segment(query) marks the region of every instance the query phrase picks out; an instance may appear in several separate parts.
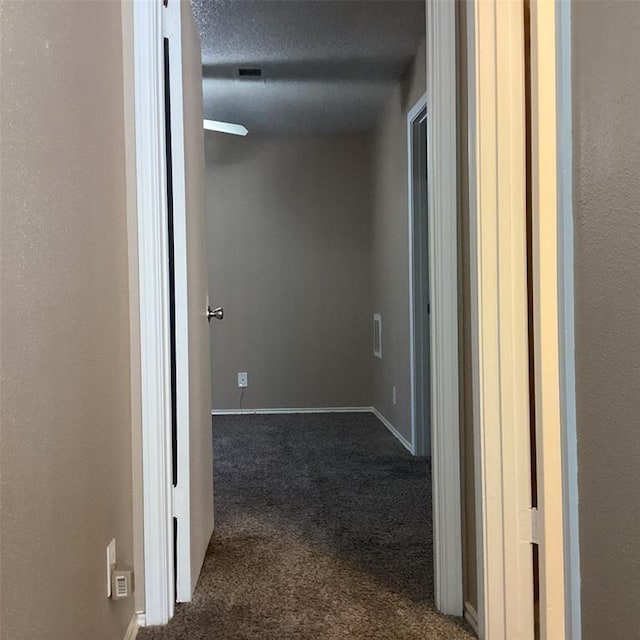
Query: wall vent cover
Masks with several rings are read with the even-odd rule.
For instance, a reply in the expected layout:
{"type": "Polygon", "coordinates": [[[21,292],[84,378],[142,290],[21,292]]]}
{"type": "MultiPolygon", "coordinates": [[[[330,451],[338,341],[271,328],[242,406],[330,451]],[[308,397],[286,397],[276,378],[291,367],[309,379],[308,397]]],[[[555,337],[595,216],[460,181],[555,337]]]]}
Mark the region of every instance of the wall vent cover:
{"type": "Polygon", "coordinates": [[[374,356],[378,358],[382,359],[382,321],[381,314],[375,313],[373,316],[373,348],[374,356]]]}

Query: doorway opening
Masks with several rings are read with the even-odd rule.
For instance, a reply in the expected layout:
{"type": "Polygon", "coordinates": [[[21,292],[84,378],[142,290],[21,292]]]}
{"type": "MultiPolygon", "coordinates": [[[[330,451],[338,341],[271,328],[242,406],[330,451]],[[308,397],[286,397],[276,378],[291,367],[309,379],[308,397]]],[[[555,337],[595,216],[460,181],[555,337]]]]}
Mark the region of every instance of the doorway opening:
{"type": "Polygon", "coordinates": [[[427,99],[425,94],[407,115],[408,181],[409,206],[410,322],[411,409],[414,450],[415,455],[431,457],[431,433],[430,324],[429,243],[428,221],[427,172],[427,99]]]}
{"type": "MultiPolygon", "coordinates": [[[[240,137],[213,130],[205,136],[210,299],[225,306],[228,319],[212,326],[212,391],[217,529],[204,571],[216,581],[215,554],[222,558],[243,532],[260,537],[276,564],[285,562],[277,540],[288,540],[293,522],[310,563],[332,568],[313,570],[322,589],[333,590],[330,574],[347,561],[356,573],[352,580],[343,575],[350,592],[373,580],[365,616],[374,624],[389,593],[403,594],[395,605],[399,611],[411,600],[435,608],[432,546],[430,412],[429,367],[429,253],[427,248],[426,37],[424,2],[246,3],[217,11],[215,27],[195,10],[203,46],[204,120],[244,126],[249,134],[240,137]],[[394,522],[402,522],[406,534],[399,554],[392,550],[394,522]],[[324,554],[321,559],[307,553],[321,541],[324,554]],[[378,545],[360,546],[357,541],[368,537],[381,540],[378,545]],[[413,421],[415,392],[421,408],[413,421]],[[271,506],[263,509],[255,496],[260,495],[271,506]],[[247,18],[248,14],[258,18],[258,31],[247,18]],[[331,515],[318,523],[313,512],[331,515]],[[379,480],[368,485],[368,473],[379,480]]],[[[275,592],[286,588],[284,576],[275,576],[271,585],[275,592]]],[[[249,543],[243,551],[250,558],[256,551],[249,543]]]]}
{"type": "MultiPolygon", "coordinates": [[[[293,415],[298,426],[307,419],[350,422],[340,435],[348,442],[351,425],[372,431],[356,441],[363,452],[375,440],[411,465],[424,465],[424,480],[432,479],[427,462],[410,458],[392,438],[411,451],[432,455],[434,492],[419,503],[433,521],[435,554],[425,535],[421,549],[430,557],[432,579],[421,584],[432,610],[462,614],[457,418],[457,375],[458,363],[455,286],[443,289],[430,322],[434,337],[433,368],[448,381],[435,393],[429,392],[421,433],[413,433],[409,341],[411,319],[406,172],[397,170],[407,157],[406,116],[411,106],[439,76],[425,72],[440,58],[453,61],[452,15],[432,16],[431,29],[449,36],[435,55],[426,56],[424,2],[409,0],[405,2],[304,3],[216,3],[215,20],[222,20],[220,9],[274,11],[267,54],[303,44],[307,56],[296,62],[264,62],[245,50],[232,60],[204,65],[205,118],[216,125],[206,136],[206,150],[218,155],[207,181],[216,208],[226,199],[233,202],[233,213],[223,218],[224,225],[199,240],[218,242],[208,254],[228,260],[211,268],[216,279],[208,293],[213,304],[225,304],[228,321],[212,325],[213,341],[212,361],[214,398],[232,398],[213,414],[276,414],[281,423],[293,415]],[[407,38],[392,38],[389,33],[403,11],[422,13],[403,21],[420,38],[394,58],[393,46],[406,47],[407,38]],[[232,331],[237,331],[254,361],[222,353],[232,342],[232,331]],[[374,50],[366,60],[348,48],[356,33],[372,43],[374,50]],[[220,124],[248,125],[249,136],[241,140],[221,133],[220,124]],[[374,356],[371,317],[381,316],[378,357],[374,356]],[[292,87],[294,95],[313,106],[311,117],[286,98],[292,87]],[[323,53],[313,48],[329,37],[343,44],[323,53]],[[429,450],[429,412],[439,417],[433,425],[433,451],[429,450]],[[245,121],[240,109],[258,108],[254,122],[245,121]],[[207,90],[222,112],[207,113],[207,90]],[[236,247],[222,236],[231,229],[241,237],[236,247]],[[333,11],[352,12],[331,22],[326,16],[333,11]],[[311,121],[317,129],[300,133],[311,121]],[[306,11],[317,13],[304,25],[306,11]],[[285,30],[288,11],[295,18],[285,30]],[[245,288],[258,284],[253,295],[245,288]],[[233,283],[226,291],[220,281],[233,283]]],[[[437,265],[420,282],[435,278],[437,292],[445,280],[456,281],[455,180],[436,180],[432,193],[416,183],[417,207],[431,215],[445,203],[450,219],[438,218],[440,244],[435,252],[424,248],[424,259],[437,265]],[[436,206],[426,207],[426,197],[432,197],[436,206]]],[[[170,490],[173,512],[193,525],[192,532],[200,536],[210,522],[199,523],[192,495],[206,482],[206,466],[192,463],[207,447],[192,441],[178,450],[178,476],[188,480],[170,490]]],[[[455,171],[455,152],[445,152],[437,165],[427,162],[426,128],[437,137],[455,137],[455,130],[422,119],[415,134],[422,172],[455,171]]],[[[184,535],[176,575],[191,572],[193,586],[204,551],[184,535]]],[[[189,345],[194,344],[192,328],[206,320],[204,298],[189,296],[189,345]]],[[[161,520],[167,513],[165,496],[155,503],[149,494],[147,511],[161,520]]],[[[454,99],[449,86],[437,92],[439,113],[455,113],[442,105],[454,99]]],[[[195,423],[192,403],[189,420],[178,433],[178,443],[187,441],[195,423]]],[[[189,378],[189,402],[203,394],[196,378],[189,378]]],[[[267,32],[265,20],[241,20],[227,31],[234,34],[241,25],[259,24],[267,32]]],[[[186,87],[192,64],[183,58],[181,86],[186,87]]],[[[373,500],[367,511],[373,518],[384,500],[373,500]]],[[[398,469],[389,469],[387,481],[401,478],[398,469]]],[[[191,130],[185,109],[184,140],[191,130]]],[[[194,2],[196,17],[207,7],[194,2]]],[[[186,153],[172,136],[177,155],[186,153]]],[[[147,422],[156,438],[162,430],[147,422]]],[[[246,47],[257,39],[238,38],[246,47]]],[[[161,456],[172,466],[175,456],[161,456]]],[[[427,332],[420,344],[431,345],[427,332]]],[[[427,373],[422,383],[434,386],[427,373]]],[[[372,560],[376,545],[366,551],[372,560]]],[[[411,527],[409,514],[401,522],[411,527]]],[[[169,408],[177,403],[169,394],[169,408]]],[[[384,493],[384,482],[374,488],[384,493]]]]}

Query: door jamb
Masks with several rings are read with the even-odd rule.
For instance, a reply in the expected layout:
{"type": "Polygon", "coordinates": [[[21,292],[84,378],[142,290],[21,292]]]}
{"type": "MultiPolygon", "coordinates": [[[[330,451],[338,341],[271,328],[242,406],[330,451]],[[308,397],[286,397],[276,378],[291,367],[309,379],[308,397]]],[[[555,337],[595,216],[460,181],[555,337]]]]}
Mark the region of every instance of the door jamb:
{"type": "Polygon", "coordinates": [[[476,483],[479,637],[494,640],[534,638],[531,543],[540,545],[540,628],[542,640],[579,636],[579,602],[575,602],[579,581],[565,581],[567,565],[576,566],[576,539],[575,418],[573,388],[571,265],[567,265],[567,246],[571,244],[570,207],[570,185],[570,128],[567,44],[561,40],[568,30],[568,17],[559,4],[550,0],[532,0],[532,117],[534,318],[539,511],[531,510],[526,289],[526,254],[524,246],[524,143],[522,2],[506,3],[495,0],[468,0],[469,73],[469,139],[474,409],[476,483]],[[574,525],[570,534],[564,530],[567,522],[574,525]]]}
{"type": "Polygon", "coordinates": [[[462,532],[460,458],[458,314],[457,170],[457,109],[456,28],[455,1],[449,0],[440,2],[426,1],[426,81],[429,116],[427,120],[427,163],[429,250],[431,313],[430,317],[431,359],[431,436],[433,503],[434,570],[435,601],[438,609],[447,614],[463,616],[462,532]]]}
{"type": "Polygon", "coordinates": [[[523,3],[473,0],[468,3],[469,105],[469,201],[471,288],[473,409],[475,447],[478,580],[478,618],[480,638],[534,640],[531,486],[528,380],[528,332],[525,206],[525,159],[523,3]]]}
{"type": "Polygon", "coordinates": [[[163,10],[161,2],[134,2],[133,8],[134,86],[138,248],[142,444],[145,625],[165,625],[174,613],[172,491],[172,469],[170,372],[168,249],[165,149],[163,10]]]}
{"type": "Polygon", "coordinates": [[[536,399],[536,435],[538,458],[538,501],[541,514],[539,530],[540,604],[540,637],[544,640],[561,637],[580,638],[579,566],[577,520],[577,469],[575,454],[575,408],[573,334],[573,288],[572,257],[571,180],[570,45],[569,3],[559,3],[548,0],[534,0],[530,2],[531,18],[532,181],[534,318],[534,359],[536,399]]]}
{"type": "Polygon", "coordinates": [[[412,454],[422,456],[431,454],[424,450],[428,447],[418,447],[418,414],[417,407],[421,395],[417,382],[416,339],[417,329],[415,319],[415,274],[416,266],[414,262],[416,258],[414,249],[415,235],[414,180],[413,171],[413,126],[418,116],[427,106],[427,95],[425,92],[415,104],[408,113],[406,120],[408,195],[409,263],[409,306],[410,310],[409,323],[410,358],[410,391],[411,413],[412,454]]]}

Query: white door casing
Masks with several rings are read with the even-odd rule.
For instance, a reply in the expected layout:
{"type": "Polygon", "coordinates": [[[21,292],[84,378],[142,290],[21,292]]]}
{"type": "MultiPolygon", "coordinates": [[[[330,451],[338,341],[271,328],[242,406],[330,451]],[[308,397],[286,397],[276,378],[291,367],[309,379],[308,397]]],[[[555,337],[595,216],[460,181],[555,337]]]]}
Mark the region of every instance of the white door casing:
{"type": "Polygon", "coordinates": [[[172,497],[169,295],[168,270],[168,241],[164,121],[163,8],[160,2],[134,2],[133,9],[135,132],[140,325],[142,456],[145,625],[163,625],[173,616],[174,604],[172,497]]]}
{"type": "Polygon", "coordinates": [[[205,237],[201,231],[203,194],[198,202],[198,181],[203,182],[202,110],[197,93],[201,90],[199,44],[190,13],[190,3],[171,0],[165,10],[161,2],[134,2],[133,9],[134,82],[140,327],[144,572],[144,610],[139,617],[146,625],[165,625],[173,615],[175,599],[190,600],[213,524],[211,455],[209,363],[208,330],[206,315],[206,287],[199,264],[205,252],[195,245],[205,237]],[[175,41],[171,47],[172,159],[174,207],[174,237],[176,288],[176,350],[178,437],[178,484],[172,488],[172,444],[171,413],[167,190],[164,83],[164,34],[175,41]],[[178,518],[178,557],[177,594],[174,589],[173,515],[178,518]],[[194,352],[206,354],[204,364],[194,352]],[[184,91],[188,73],[190,86],[184,91]],[[186,50],[191,58],[182,58],[186,50]]]}
{"type": "Polygon", "coordinates": [[[572,299],[563,290],[571,271],[562,261],[567,241],[567,222],[560,219],[559,209],[566,206],[566,182],[571,180],[564,146],[570,147],[570,132],[567,128],[566,97],[568,80],[566,43],[559,32],[568,30],[563,5],[552,0],[531,0],[531,115],[533,320],[538,510],[531,510],[531,456],[529,423],[527,271],[525,214],[525,172],[524,3],[495,0],[468,0],[470,214],[472,297],[474,423],[476,482],[479,636],[488,640],[532,640],[534,633],[532,542],[539,549],[540,639],[579,638],[579,582],[564,569],[567,562],[575,567],[577,550],[575,476],[575,424],[566,419],[572,412],[571,374],[573,354],[568,351],[566,324],[572,317],[572,299]],[[565,522],[574,528],[570,535],[565,533],[565,522]]]}
{"type": "Polygon", "coordinates": [[[547,640],[564,637],[576,640],[581,636],[577,520],[577,469],[575,463],[575,393],[572,385],[573,367],[573,302],[572,298],[573,284],[572,262],[567,263],[566,246],[574,240],[571,230],[570,203],[572,180],[570,169],[571,139],[570,114],[565,111],[571,88],[567,57],[570,48],[569,3],[558,3],[551,0],[534,0],[530,5],[531,61],[531,113],[533,281],[535,401],[536,417],[537,489],[539,512],[540,639],[547,640]]]}
{"type": "MultiPolygon", "coordinates": [[[[168,315],[166,174],[165,165],[163,69],[163,11],[161,2],[135,2],[134,11],[135,86],[139,240],[144,509],[145,624],[165,624],[174,612],[172,526],[173,513],[184,514],[192,505],[193,478],[188,487],[179,480],[176,492],[171,491],[171,440],[169,374],[170,363],[168,315]]],[[[456,37],[454,0],[427,3],[426,20],[427,42],[427,92],[430,108],[427,135],[430,246],[431,334],[434,346],[431,352],[432,381],[431,400],[435,590],[437,607],[445,613],[462,616],[462,553],[460,499],[457,297],[456,111],[456,37]]],[[[193,571],[188,588],[180,586],[182,598],[194,585],[193,571]]],[[[184,396],[177,402],[186,416],[184,396]]]]}
{"type": "Polygon", "coordinates": [[[434,581],[436,606],[444,613],[463,616],[462,565],[462,521],[461,512],[459,391],[457,233],[457,153],[456,70],[456,24],[454,0],[431,1],[426,0],[427,109],[427,162],[428,212],[431,307],[431,438],[433,493],[434,581]]]}
{"type": "Polygon", "coordinates": [[[533,595],[533,567],[531,541],[531,474],[528,379],[528,331],[525,190],[525,144],[523,3],[473,0],[468,4],[469,70],[470,218],[472,345],[474,438],[476,445],[476,489],[479,635],[489,640],[533,640],[534,626],[533,595]]]}

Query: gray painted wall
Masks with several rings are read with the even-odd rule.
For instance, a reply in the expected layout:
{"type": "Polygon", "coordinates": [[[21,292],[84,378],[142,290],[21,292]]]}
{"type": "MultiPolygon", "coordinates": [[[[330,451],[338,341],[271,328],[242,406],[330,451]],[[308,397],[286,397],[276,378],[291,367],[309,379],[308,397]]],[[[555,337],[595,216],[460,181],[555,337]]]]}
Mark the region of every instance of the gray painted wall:
{"type": "Polygon", "coordinates": [[[411,441],[409,347],[409,265],[406,115],[426,90],[426,57],[424,40],[416,55],[413,66],[402,82],[398,84],[388,102],[374,137],[374,164],[372,246],[372,311],[382,313],[383,337],[383,360],[375,359],[372,363],[372,403],[407,440],[411,441]],[[397,387],[397,405],[392,404],[392,386],[397,387]]]}
{"type": "Polygon", "coordinates": [[[640,2],[572,2],[573,110],[576,362],[583,640],[624,640],[640,637],[640,433],[640,126],[637,119],[640,111],[640,2]]]}
{"type": "Polygon", "coordinates": [[[425,46],[422,42],[411,69],[390,96],[378,126],[371,136],[251,136],[240,138],[209,134],[206,141],[208,233],[211,302],[224,307],[229,322],[215,322],[212,328],[212,388],[214,409],[239,409],[241,393],[237,387],[237,371],[248,371],[250,382],[241,402],[244,408],[375,406],[407,439],[411,440],[410,412],[407,163],[406,114],[425,91],[425,46]],[[372,312],[383,314],[383,360],[372,358],[372,312]],[[397,388],[397,405],[392,404],[392,386],[397,388]]]}
{"type": "Polygon", "coordinates": [[[248,408],[370,406],[370,362],[372,351],[371,295],[370,141],[367,135],[239,138],[217,134],[206,134],[207,181],[207,213],[211,303],[225,306],[226,320],[212,322],[212,401],[215,409],[236,409],[241,405],[236,372],[247,371],[250,379],[241,406],[248,408]]]}

